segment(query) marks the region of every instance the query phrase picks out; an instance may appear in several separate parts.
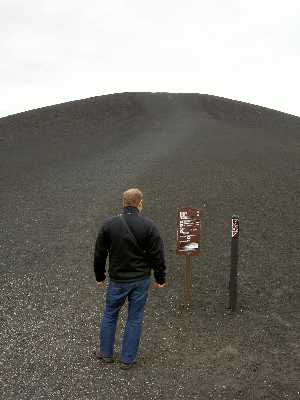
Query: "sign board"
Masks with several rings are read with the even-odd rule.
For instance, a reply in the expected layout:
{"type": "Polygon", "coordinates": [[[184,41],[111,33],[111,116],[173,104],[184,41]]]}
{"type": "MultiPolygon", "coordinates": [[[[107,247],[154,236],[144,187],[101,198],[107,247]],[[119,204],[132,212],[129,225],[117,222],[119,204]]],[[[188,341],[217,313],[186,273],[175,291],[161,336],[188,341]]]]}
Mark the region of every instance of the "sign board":
{"type": "Polygon", "coordinates": [[[231,234],[232,238],[238,236],[239,234],[239,217],[237,216],[232,216],[232,223],[231,234]]]}
{"type": "Polygon", "coordinates": [[[200,254],[200,232],[201,228],[200,217],[200,210],[195,208],[187,208],[177,208],[177,239],[176,254],[179,255],[191,255],[191,256],[200,254]]]}

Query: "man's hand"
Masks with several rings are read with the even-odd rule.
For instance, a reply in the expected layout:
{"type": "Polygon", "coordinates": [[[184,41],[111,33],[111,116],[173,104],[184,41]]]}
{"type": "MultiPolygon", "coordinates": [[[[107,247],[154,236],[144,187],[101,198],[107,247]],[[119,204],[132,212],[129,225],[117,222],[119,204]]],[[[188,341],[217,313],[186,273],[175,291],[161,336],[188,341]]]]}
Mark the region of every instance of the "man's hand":
{"type": "Polygon", "coordinates": [[[156,282],[154,283],[154,287],[159,288],[165,287],[166,286],[165,282],[164,284],[160,284],[156,282]]]}
{"type": "Polygon", "coordinates": [[[100,282],[95,282],[97,283],[97,287],[105,287],[105,280],[100,282]]]}

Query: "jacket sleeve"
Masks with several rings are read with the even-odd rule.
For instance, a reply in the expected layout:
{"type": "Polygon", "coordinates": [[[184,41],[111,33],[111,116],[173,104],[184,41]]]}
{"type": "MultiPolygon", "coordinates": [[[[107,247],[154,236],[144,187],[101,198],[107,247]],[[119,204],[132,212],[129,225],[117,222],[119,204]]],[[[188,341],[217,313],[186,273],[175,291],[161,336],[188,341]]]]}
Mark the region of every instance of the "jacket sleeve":
{"type": "Polygon", "coordinates": [[[158,229],[153,223],[151,228],[150,235],[148,242],[148,246],[147,250],[149,257],[150,264],[154,271],[154,277],[156,282],[160,284],[165,283],[166,269],[164,253],[164,245],[158,229]]]}
{"type": "Polygon", "coordinates": [[[105,280],[106,278],[106,270],[105,268],[108,251],[109,247],[105,236],[104,226],[103,225],[98,234],[98,235],[95,246],[94,257],[94,271],[97,283],[105,280]]]}

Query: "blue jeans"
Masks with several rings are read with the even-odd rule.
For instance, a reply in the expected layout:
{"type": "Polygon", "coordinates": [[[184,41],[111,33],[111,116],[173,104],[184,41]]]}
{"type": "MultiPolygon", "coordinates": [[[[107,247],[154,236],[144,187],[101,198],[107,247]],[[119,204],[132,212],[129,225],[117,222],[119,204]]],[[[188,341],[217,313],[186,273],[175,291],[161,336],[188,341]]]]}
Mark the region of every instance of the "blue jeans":
{"type": "Polygon", "coordinates": [[[104,357],[112,357],[114,347],[116,330],[119,312],[126,300],[128,295],[128,316],[124,332],[122,346],[121,357],[121,361],[125,363],[130,363],[136,360],[140,340],[142,332],[142,326],[144,315],[144,308],[147,300],[150,283],[150,277],[134,282],[115,282],[110,280],[107,288],[106,297],[106,305],[100,328],[100,351],[104,357]]]}

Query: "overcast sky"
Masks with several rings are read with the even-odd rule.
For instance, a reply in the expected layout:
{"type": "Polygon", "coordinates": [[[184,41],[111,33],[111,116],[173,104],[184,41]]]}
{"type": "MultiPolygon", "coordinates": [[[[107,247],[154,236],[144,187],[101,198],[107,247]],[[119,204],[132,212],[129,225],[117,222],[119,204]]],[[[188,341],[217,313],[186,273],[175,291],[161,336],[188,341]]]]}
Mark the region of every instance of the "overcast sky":
{"type": "Polygon", "coordinates": [[[300,0],[180,0],[94,0],[77,1],[57,0],[0,0],[0,117],[53,104],[112,93],[133,91],[203,93],[244,101],[300,116],[300,102],[298,98],[300,87],[300,0]]]}

